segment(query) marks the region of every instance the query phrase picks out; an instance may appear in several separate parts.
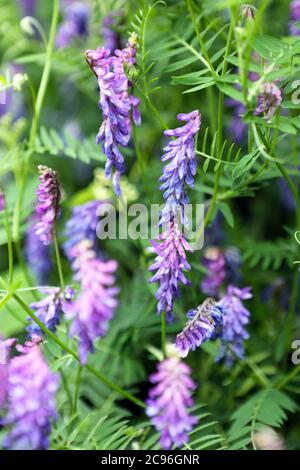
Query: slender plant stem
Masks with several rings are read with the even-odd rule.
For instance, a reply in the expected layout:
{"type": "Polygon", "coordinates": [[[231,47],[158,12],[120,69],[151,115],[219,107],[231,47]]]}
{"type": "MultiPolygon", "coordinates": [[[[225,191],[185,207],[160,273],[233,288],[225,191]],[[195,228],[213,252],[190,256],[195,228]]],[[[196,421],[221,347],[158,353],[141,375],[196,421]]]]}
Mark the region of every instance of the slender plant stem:
{"type": "Polygon", "coordinates": [[[80,385],[81,379],[82,367],[80,363],[78,366],[75,384],[74,401],[73,399],[72,412],[74,414],[76,414],[77,410],[78,399],[79,395],[80,385]]]}
{"type": "Polygon", "coordinates": [[[145,404],[133,395],[120,387],[98,371],[92,366],[88,364],[81,364],[78,354],[69,347],[47,328],[17,294],[13,293],[13,297],[22,308],[49,338],[50,338],[67,353],[71,355],[82,367],[88,370],[103,383],[113,390],[119,393],[120,395],[129,400],[138,406],[145,408],[145,404]]]}
{"type": "Polygon", "coordinates": [[[5,221],[5,225],[7,240],[8,253],[9,271],[9,286],[11,286],[13,279],[13,249],[11,233],[10,228],[7,205],[5,202],[4,215],[5,221]]]}
{"type": "Polygon", "coordinates": [[[293,380],[293,378],[297,376],[300,372],[300,364],[298,364],[291,372],[278,383],[276,387],[277,389],[281,389],[283,388],[289,383],[293,380]]]}
{"type": "Polygon", "coordinates": [[[65,375],[62,369],[60,369],[59,372],[61,377],[62,383],[66,392],[70,406],[71,413],[73,412],[72,407],[72,397],[70,389],[65,375]]]}
{"type": "Polygon", "coordinates": [[[63,291],[65,286],[63,273],[61,259],[60,254],[57,237],[56,229],[54,226],[53,234],[53,238],[54,242],[55,250],[57,265],[59,276],[61,289],[62,289],[63,291]]]}

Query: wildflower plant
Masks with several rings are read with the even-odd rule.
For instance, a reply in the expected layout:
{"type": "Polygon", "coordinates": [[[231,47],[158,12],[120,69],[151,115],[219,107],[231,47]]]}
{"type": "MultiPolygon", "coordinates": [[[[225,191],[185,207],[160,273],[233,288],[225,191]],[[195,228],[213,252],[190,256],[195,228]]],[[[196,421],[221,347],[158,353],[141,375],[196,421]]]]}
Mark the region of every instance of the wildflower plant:
{"type": "Polygon", "coordinates": [[[153,450],[212,450],[299,449],[299,306],[300,184],[299,139],[300,119],[299,48],[300,2],[296,0],[242,2],[226,0],[127,1],[55,0],[49,2],[0,0],[0,423],[0,449],[153,450]],[[195,209],[201,204],[204,218],[198,221],[195,209]],[[195,241],[188,237],[193,228],[195,241]]]}

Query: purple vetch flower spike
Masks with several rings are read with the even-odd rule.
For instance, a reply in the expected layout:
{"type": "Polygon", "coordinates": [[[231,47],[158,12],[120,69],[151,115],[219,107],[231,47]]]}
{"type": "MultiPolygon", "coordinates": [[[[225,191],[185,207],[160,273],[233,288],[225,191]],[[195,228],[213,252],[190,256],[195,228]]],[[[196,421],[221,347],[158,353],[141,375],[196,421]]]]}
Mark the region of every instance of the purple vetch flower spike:
{"type": "Polygon", "coordinates": [[[300,34],[300,29],[299,25],[296,24],[300,22],[300,0],[295,0],[290,3],[290,16],[289,27],[289,31],[291,35],[299,36],[300,34]]]}
{"type": "Polygon", "coordinates": [[[64,251],[68,259],[72,262],[72,250],[74,246],[85,239],[91,240],[94,250],[95,248],[97,235],[96,232],[97,224],[99,220],[97,213],[102,202],[98,200],[94,200],[73,208],[71,218],[67,221],[65,233],[66,241],[64,244],[64,251]]]}
{"type": "Polygon", "coordinates": [[[173,320],[172,314],[174,297],[178,297],[179,293],[179,283],[186,285],[191,284],[184,275],[183,270],[190,271],[190,266],[187,260],[185,251],[193,251],[185,239],[178,226],[176,219],[174,218],[170,222],[167,230],[158,237],[158,241],[151,241],[152,245],[156,254],[155,262],[150,266],[149,271],[157,271],[149,280],[149,282],[159,282],[159,287],[156,294],[158,300],[157,311],[160,314],[165,311],[167,320],[170,324],[173,320]]]}
{"type": "Polygon", "coordinates": [[[124,70],[124,66],[131,67],[135,64],[136,58],[136,35],[132,35],[126,47],[122,50],[116,50],[114,56],[110,56],[110,50],[103,48],[99,48],[95,50],[88,50],[85,55],[88,63],[95,74],[98,80],[100,95],[99,107],[101,108],[103,116],[103,121],[96,138],[98,144],[102,143],[102,149],[107,158],[105,169],[105,173],[108,178],[113,175],[113,183],[116,195],[120,196],[121,192],[120,185],[120,178],[125,170],[124,158],[119,147],[127,147],[130,139],[132,130],[131,121],[131,115],[136,125],[139,125],[141,120],[138,107],[139,103],[139,99],[129,94],[131,84],[126,75],[124,70]]]}
{"type": "Polygon", "coordinates": [[[219,328],[222,323],[222,308],[218,306],[214,300],[208,297],[196,310],[190,310],[187,315],[188,319],[188,322],[180,334],[177,335],[176,340],[176,349],[181,357],[186,357],[190,351],[193,351],[206,341],[215,337],[219,328]]]}
{"type": "Polygon", "coordinates": [[[281,91],[274,82],[265,82],[261,88],[260,93],[257,97],[257,105],[255,111],[255,115],[264,114],[265,119],[269,120],[275,113],[277,108],[281,103],[282,99],[281,95],[281,91]]]}
{"type": "MultiPolygon", "coordinates": [[[[39,319],[47,328],[53,332],[55,331],[57,326],[60,322],[61,313],[67,313],[71,307],[72,300],[74,296],[74,290],[69,286],[67,286],[63,293],[59,287],[45,287],[40,289],[40,293],[47,294],[42,300],[35,302],[30,305],[31,308],[39,319]]],[[[27,328],[28,331],[31,335],[36,334],[42,334],[42,331],[38,325],[32,321],[27,328]]]]}
{"type": "Polygon", "coordinates": [[[29,218],[29,225],[26,234],[24,251],[25,249],[25,258],[29,265],[37,280],[40,285],[46,285],[52,268],[52,262],[50,254],[50,247],[43,244],[39,238],[36,234],[34,230],[34,226],[36,222],[36,214],[29,218]]]}
{"type": "Polygon", "coordinates": [[[251,289],[249,286],[242,289],[229,285],[226,294],[218,303],[217,306],[222,309],[223,315],[223,324],[221,334],[221,352],[218,360],[224,358],[228,367],[232,365],[235,356],[242,359],[244,356],[244,341],[250,337],[244,326],[249,323],[250,313],[245,307],[241,301],[252,298],[251,289]]]}
{"type": "Polygon", "coordinates": [[[7,398],[8,408],[8,414],[1,422],[2,425],[12,426],[12,428],[5,437],[3,442],[4,448],[15,450],[43,450],[48,448],[48,436],[50,432],[50,421],[56,418],[55,399],[55,394],[58,389],[59,384],[59,380],[57,375],[52,374],[43,356],[39,343],[42,338],[35,336],[31,341],[27,341],[24,346],[17,346],[17,349],[21,354],[10,360],[8,366],[7,398]]]}
{"type": "Polygon", "coordinates": [[[36,214],[37,222],[35,226],[35,233],[44,245],[49,245],[53,238],[53,231],[55,222],[59,214],[59,204],[61,196],[60,187],[57,176],[57,174],[54,170],[42,165],[38,165],[40,183],[37,191],[38,201],[36,208],[36,214]]]}
{"type": "Polygon", "coordinates": [[[225,259],[223,251],[221,249],[214,247],[209,247],[204,251],[203,265],[207,268],[208,272],[205,276],[201,283],[201,289],[203,293],[207,295],[214,296],[218,295],[220,289],[222,285],[226,275],[225,259]]]}
{"type": "Polygon", "coordinates": [[[75,272],[74,280],[78,281],[81,287],[80,294],[73,304],[71,305],[67,314],[67,318],[73,319],[70,330],[71,336],[79,336],[79,353],[81,361],[84,365],[87,361],[87,356],[89,352],[93,352],[95,340],[105,335],[107,331],[109,322],[114,315],[118,302],[116,298],[119,290],[115,285],[115,272],[117,268],[117,262],[113,260],[106,261],[98,258],[96,253],[92,248],[92,243],[88,240],[84,240],[73,247],[73,251],[71,255],[74,260],[72,267],[75,272]]]}
{"type": "Polygon", "coordinates": [[[161,223],[168,221],[170,218],[170,214],[175,214],[178,209],[180,209],[184,218],[183,206],[189,202],[189,199],[185,188],[185,184],[193,188],[195,174],[197,169],[197,164],[195,156],[195,137],[200,128],[200,115],[198,110],[194,110],[188,114],[178,114],[177,120],[187,122],[184,126],[171,130],[164,131],[164,134],[169,137],[175,137],[175,139],[170,141],[164,149],[165,153],[161,158],[162,162],[170,160],[164,167],[162,176],[160,178],[161,184],[160,189],[163,193],[165,201],[165,206],[161,215],[161,223]]]}
{"type": "Polygon", "coordinates": [[[177,354],[173,353],[157,365],[157,371],[150,376],[150,381],[155,385],[150,389],[149,396],[146,402],[147,407],[146,412],[150,418],[153,425],[160,434],[160,444],[163,449],[171,449],[175,445],[180,448],[189,441],[188,434],[192,428],[198,421],[196,416],[189,414],[189,409],[193,406],[192,393],[196,386],[191,377],[191,369],[179,358],[177,354]]]}
{"type": "Polygon", "coordinates": [[[88,34],[88,25],[90,13],[88,6],[84,2],[74,1],[68,5],[65,9],[64,21],[60,26],[57,33],[56,40],[56,48],[62,48],[68,46],[74,39],[78,37],[85,38],[88,34]]]}

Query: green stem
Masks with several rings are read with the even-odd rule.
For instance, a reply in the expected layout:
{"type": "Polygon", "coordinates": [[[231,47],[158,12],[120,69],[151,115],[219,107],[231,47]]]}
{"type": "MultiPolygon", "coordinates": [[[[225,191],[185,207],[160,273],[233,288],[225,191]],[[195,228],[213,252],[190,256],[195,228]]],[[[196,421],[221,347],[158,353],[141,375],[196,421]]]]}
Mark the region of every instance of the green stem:
{"type": "Polygon", "coordinates": [[[293,378],[297,376],[300,371],[300,364],[299,364],[285,377],[278,383],[276,387],[277,389],[281,389],[291,382],[293,378]]]}
{"type": "Polygon", "coordinates": [[[80,382],[82,370],[82,367],[80,363],[78,366],[75,384],[75,390],[73,403],[72,408],[72,413],[75,414],[76,414],[77,410],[77,406],[79,394],[80,386],[80,382]]]}
{"type": "Polygon", "coordinates": [[[4,214],[5,220],[5,226],[7,238],[8,253],[9,271],[9,286],[11,286],[13,279],[13,251],[12,240],[9,222],[9,219],[7,205],[5,202],[4,214]]]}
{"type": "Polygon", "coordinates": [[[125,398],[129,400],[138,406],[145,408],[145,404],[134,396],[125,390],[120,387],[98,371],[92,366],[88,364],[81,364],[80,359],[77,353],[70,348],[54,334],[45,326],[27,305],[23,301],[18,295],[14,293],[13,297],[22,308],[49,338],[50,338],[67,353],[71,355],[82,367],[88,370],[103,383],[113,390],[117,392],[125,398]]]}
{"type": "Polygon", "coordinates": [[[64,290],[65,285],[64,280],[62,267],[60,254],[57,237],[56,229],[54,226],[53,234],[53,238],[54,242],[55,250],[57,265],[59,276],[61,289],[64,290]]]}
{"type": "Polygon", "coordinates": [[[68,383],[65,375],[62,369],[61,368],[59,372],[62,380],[62,383],[66,392],[66,394],[68,398],[69,404],[70,402],[70,408],[72,412],[72,397],[68,383]]]}

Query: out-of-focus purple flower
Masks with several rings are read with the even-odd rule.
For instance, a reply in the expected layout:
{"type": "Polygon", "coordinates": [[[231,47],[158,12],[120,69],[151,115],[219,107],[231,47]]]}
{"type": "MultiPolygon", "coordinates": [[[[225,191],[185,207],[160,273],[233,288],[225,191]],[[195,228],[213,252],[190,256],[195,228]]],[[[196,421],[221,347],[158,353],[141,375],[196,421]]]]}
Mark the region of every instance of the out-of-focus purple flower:
{"type": "Polygon", "coordinates": [[[50,426],[51,420],[56,418],[55,399],[55,394],[58,388],[59,382],[58,376],[51,373],[44,358],[40,347],[38,344],[42,339],[38,337],[34,337],[31,342],[27,341],[24,346],[17,346],[17,350],[22,354],[10,360],[8,366],[7,398],[8,408],[8,413],[1,422],[2,425],[8,426],[12,426],[12,428],[5,437],[3,443],[4,447],[13,450],[43,450],[48,448],[48,436],[50,432],[50,426]]]}
{"type": "Polygon", "coordinates": [[[281,91],[274,82],[265,82],[261,88],[260,93],[257,97],[257,105],[255,111],[255,115],[264,114],[265,119],[269,120],[275,113],[277,108],[281,103],[282,99],[281,95],[281,91]]]}
{"type": "Polygon", "coordinates": [[[93,352],[94,348],[94,341],[106,334],[109,322],[112,318],[118,303],[116,296],[120,290],[115,285],[115,272],[117,268],[117,262],[113,260],[106,261],[98,258],[96,253],[92,248],[92,244],[90,240],[84,240],[73,247],[71,256],[74,260],[72,267],[75,272],[74,279],[80,283],[81,289],[80,293],[78,297],[68,310],[67,317],[73,320],[70,330],[71,336],[79,336],[79,353],[82,364],[86,363],[88,352],[93,352]]]}
{"type": "MultiPolygon", "coordinates": [[[[74,298],[74,290],[69,286],[67,286],[63,293],[59,287],[45,287],[40,289],[40,292],[47,295],[42,300],[35,302],[30,305],[31,308],[42,323],[50,330],[54,332],[56,330],[56,326],[60,323],[60,318],[62,313],[67,313],[71,307],[73,296],[74,298]]],[[[38,325],[32,321],[31,322],[27,329],[30,334],[42,334],[42,331],[38,325]]]]}
{"type": "Polygon", "coordinates": [[[25,251],[25,257],[39,284],[44,285],[47,283],[52,267],[52,263],[49,246],[44,245],[36,234],[34,230],[34,226],[36,222],[36,217],[34,214],[29,220],[29,224],[28,228],[26,232],[25,245],[24,249],[25,251]]]}
{"type": "Polygon", "coordinates": [[[200,115],[198,110],[194,110],[188,114],[178,114],[177,120],[187,122],[184,126],[171,130],[164,131],[164,134],[169,137],[176,137],[172,139],[164,149],[165,153],[161,158],[162,162],[170,160],[164,167],[162,176],[160,178],[161,184],[160,189],[163,193],[165,201],[165,206],[162,211],[161,220],[162,223],[167,221],[180,209],[184,217],[184,211],[183,206],[189,202],[189,199],[185,188],[185,184],[193,188],[194,179],[197,169],[197,164],[195,156],[195,137],[200,128],[200,115]]]}
{"type": "Polygon", "coordinates": [[[0,409],[3,407],[6,401],[7,394],[8,378],[8,367],[10,350],[12,346],[16,343],[15,339],[2,340],[0,337],[0,409]]]}
{"type": "Polygon", "coordinates": [[[222,323],[222,308],[216,304],[216,303],[213,299],[207,298],[197,309],[191,310],[187,313],[188,321],[182,332],[177,335],[176,340],[176,349],[181,357],[186,357],[190,351],[193,351],[206,341],[213,338],[217,333],[217,331],[222,323]]]}
{"type": "Polygon", "coordinates": [[[102,142],[102,147],[107,159],[105,169],[106,177],[111,177],[113,173],[113,184],[117,195],[121,195],[120,184],[120,175],[125,172],[124,158],[118,146],[125,147],[128,145],[131,135],[131,115],[136,125],[140,125],[139,101],[136,97],[130,96],[129,89],[131,85],[124,71],[124,65],[131,66],[135,64],[136,48],[136,36],[132,35],[125,49],[115,51],[115,55],[111,56],[109,49],[101,48],[86,51],[86,59],[98,80],[100,95],[99,107],[102,109],[103,121],[96,138],[98,144],[102,142]]]}
{"type": "Polygon", "coordinates": [[[149,280],[149,282],[159,282],[159,287],[156,293],[156,297],[158,301],[157,310],[159,315],[165,311],[168,323],[173,321],[172,311],[174,298],[179,296],[179,282],[185,285],[190,284],[188,280],[184,275],[183,270],[190,270],[190,266],[186,258],[185,250],[192,251],[190,246],[185,239],[178,226],[176,219],[170,221],[168,229],[159,236],[157,241],[151,241],[156,256],[155,261],[150,267],[148,271],[157,271],[149,280]]]}
{"type": "Polygon", "coordinates": [[[238,143],[242,143],[245,141],[247,126],[247,124],[243,121],[242,116],[245,113],[246,109],[243,103],[233,99],[227,99],[226,102],[227,105],[233,108],[233,115],[229,126],[229,130],[232,137],[234,141],[238,143]]]}
{"type": "Polygon", "coordinates": [[[221,335],[221,352],[218,361],[224,357],[228,368],[232,365],[234,357],[236,356],[241,359],[244,357],[244,341],[250,336],[244,327],[249,323],[250,313],[245,307],[241,301],[252,298],[251,289],[249,286],[242,289],[232,286],[228,286],[226,295],[216,304],[222,309],[223,315],[223,323],[221,335]]]}
{"type": "Polygon", "coordinates": [[[0,212],[4,211],[5,207],[5,197],[4,193],[0,188],[0,212]]]}
{"type": "Polygon", "coordinates": [[[117,11],[111,12],[103,18],[102,25],[102,34],[104,42],[104,47],[112,52],[113,52],[117,49],[120,49],[121,45],[121,39],[120,35],[115,28],[118,21],[123,15],[122,11],[118,10],[117,11]]]}
{"type": "Polygon", "coordinates": [[[225,264],[226,270],[225,281],[230,284],[235,284],[239,282],[241,278],[240,268],[241,266],[241,257],[239,249],[235,247],[230,247],[224,250],[225,264]]]}
{"type": "Polygon", "coordinates": [[[254,442],[258,449],[263,450],[269,450],[273,451],[278,450],[285,450],[285,444],[283,438],[271,427],[266,426],[261,429],[257,430],[254,434],[254,442]]]}
{"type": "Polygon", "coordinates": [[[23,16],[34,16],[36,8],[36,0],[20,0],[21,9],[23,16]]]}
{"type": "Polygon", "coordinates": [[[201,289],[204,294],[212,296],[216,296],[218,294],[226,275],[225,260],[224,254],[222,250],[216,247],[210,247],[205,250],[204,254],[203,263],[208,272],[207,273],[201,283],[201,289]]]}
{"type": "Polygon", "coordinates": [[[66,224],[66,229],[65,233],[66,241],[64,244],[64,251],[68,259],[72,261],[72,251],[74,246],[85,239],[90,240],[94,250],[96,243],[96,229],[99,218],[98,219],[97,211],[102,201],[94,200],[73,208],[71,217],[66,224]]]}
{"type": "Polygon", "coordinates": [[[37,222],[35,226],[35,232],[41,242],[45,245],[49,245],[53,238],[54,223],[59,214],[59,204],[61,196],[60,187],[57,176],[57,174],[54,170],[42,165],[38,165],[40,183],[37,191],[38,201],[36,208],[36,214],[37,222]]]}
{"type": "Polygon", "coordinates": [[[189,413],[189,408],[193,407],[192,392],[197,387],[191,377],[191,368],[174,355],[172,357],[168,357],[157,365],[157,372],[150,375],[150,380],[155,386],[150,389],[146,412],[151,419],[152,423],[160,434],[160,444],[163,449],[171,449],[175,445],[180,448],[189,441],[188,434],[197,422],[197,418],[189,413]]]}
{"type": "MultiPolygon", "coordinates": [[[[0,117],[8,114],[12,117],[13,121],[19,119],[24,113],[23,99],[22,94],[15,89],[11,86],[8,88],[4,88],[0,87],[0,117]]],[[[16,75],[24,73],[22,66],[15,64],[10,63],[7,68],[7,72],[9,77],[13,77],[17,76],[16,75]]],[[[13,82],[13,78],[9,79],[13,82]]]]}
{"type": "Polygon", "coordinates": [[[300,35],[300,29],[299,25],[296,24],[300,22],[300,0],[295,0],[290,3],[290,14],[289,31],[291,35],[295,35],[296,36],[300,35]]]}
{"type": "Polygon", "coordinates": [[[83,2],[75,1],[67,5],[65,9],[64,20],[58,30],[56,38],[56,47],[60,48],[68,46],[74,39],[79,37],[84,38],[88,35],[88,25],[90,13],[88,6],[83,2]]]}

